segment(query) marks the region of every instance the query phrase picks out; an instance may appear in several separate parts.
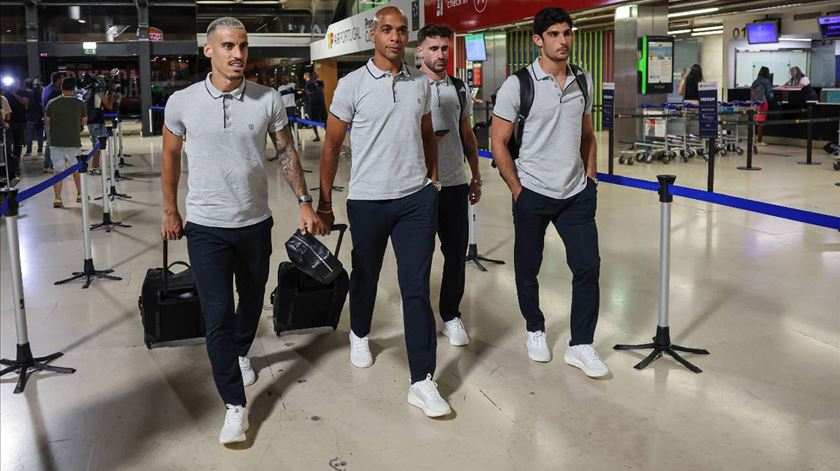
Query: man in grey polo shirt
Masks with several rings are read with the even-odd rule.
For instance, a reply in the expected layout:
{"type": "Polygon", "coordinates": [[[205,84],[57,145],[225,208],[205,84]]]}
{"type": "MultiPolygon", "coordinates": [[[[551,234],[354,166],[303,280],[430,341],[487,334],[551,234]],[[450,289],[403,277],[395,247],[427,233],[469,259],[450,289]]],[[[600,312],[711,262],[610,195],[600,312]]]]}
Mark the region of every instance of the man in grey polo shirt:
{"type": "Polygon", "coordinates": [[[277,143],[277,152],[284,175],[298,200],[300,210],[299,229],[322,234],[321,222],[311,205],[298,155],[292,144],[283,102],[276,90],[244,80],[248,43],[244,25],[235,18],[225,17],[213,21],[208,27],[204,54],[210,59],[212,71],[205,80],[173,94],[166,105],[163,135],[162,181],[164,212],[161,234],[165,240],[175,240],[186,234],[191,265],[205,321],[207,346],[215,383],[227,409],[219,440],[224,444],[244,441],[248,425],[244,387],[257,380],[247,355],[255,335],[263,305],[271,252],[271,229],[273,222],[269,208],[267,176],[262,161],[267,132],[273,133],[277,143]],[[189,167],[187,203],[187,223],[184,227],[176,204],[183,139],[189,167]],[[234,306],[234,282],[238,297],[238,306],[234,306]]]}
{"type": "Polygon", "coordinates": [[[430,89],[428,79],[403,63],[403,53],[409,36],[406,16],[397,7],[384,7],[376,13],[371,33],[375,48],[374,57],[363,66],[340,79],[331,105],[321,163],[321,186],[318,212],[326,216],[325,225],[332,221],[332,189],[337,169],[339,152],[348,126],[352,124],[352,163],[347,208],[353,243],[350,287],[351,345],[351,364],[364,369],[373,363],[368,343],[380,271],[389,238],[392,242],[397,262],[411,381],[407,400],[431,417],[448,415],[451,411],[432,380],[436,364],[436,336],[429,284],[438,208],[437,153],[430,114],[430,89]]]}
{"type": "Polygon", "coordinates": [[[438,142],[438,164],[441,188],[438,212],[438,230],[444,261],[439,303],[440,315],[444,323],[442,332],[453,346],[466,346],[469,342],[469,337],[461,320],[460,305],[464,292],[465,280],[465,262],[468,243],[468,204],[476,204],[481,196],[481,178],[478,161],[476,138],[471,126],[472,104],[468,87],[464,82],[447,75],[446,68],[449,61],[450,41],[454,32],[446,25],[426,24],[418,33],[418,54],[422,60],[421,70],[431,83],[431,106],[432,122],[438,142]],[[471,180],[467,179],[464,163],[465,152],[472,176],[471,180]]]}
{"type": "Polygon", "coordinates": [[[553,223],[566,246],[567,262],[573,274],[571,310],[571,336],[564,360],[591,377],[606,376],[609,371],[592,346],[599,308],[599,279],[600,260],[595,219],[597,191],[596,168],[596,145],[591,116],[592,78],[585,72],[578,78],[568,63],[573,40],[572,19],[563,9],[551,7],[542,10],[535,16],[532,37],[541,54],[528,68],[534,93],[532,106],[525,122],[518,159],[514,162],[507,147],[520,111],[520,89],[518,76],[509,77],[498,92],[492,126],[492,145],[495,161],[503,178],[512,192],[515,232],[515,276],[519,303],[528,331],[527,347],[529,356],[533,361],[546,362],[552,358],[546,341],[544,316],[539,306],[539,285],[537,279],[542,261],[545,232],[549,223],[553,223]],[[586,83],[587,93],[583,93],[580,83],[586,83]]]}

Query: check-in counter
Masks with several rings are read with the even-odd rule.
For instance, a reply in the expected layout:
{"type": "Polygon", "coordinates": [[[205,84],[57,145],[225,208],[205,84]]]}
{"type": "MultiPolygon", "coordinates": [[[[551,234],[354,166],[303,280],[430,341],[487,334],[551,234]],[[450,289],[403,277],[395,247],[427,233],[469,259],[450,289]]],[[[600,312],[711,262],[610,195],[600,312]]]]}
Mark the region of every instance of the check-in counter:
{"type": "MultiPolygon", "coordinates": [[[[798,110],[812,107],[812,118],[840,118],[840,103],[833,102],[807,102],[801,90],[789,89],[775,89],[776,105],[770,110],[798,110]]],[[[777,137],[807,139],[807,124],[767,125],[764,129],[764,135],[777,137]]],[[[812,123],[812,139],[825,141],[838,139],[838,122],[812,123]]],[[[750,88],[745,88],[728,89],[728,100],[750,101],[750,88]]],[[[807,119],[807,111],[800,113],[790,113],[771,115],[767,116],[769,121],[796,119],[807,119]]],[[[819,95],[822,89],[817,89],[819,95]]],[[[825,89],[829,91],[838,89],[825,89]]]]}

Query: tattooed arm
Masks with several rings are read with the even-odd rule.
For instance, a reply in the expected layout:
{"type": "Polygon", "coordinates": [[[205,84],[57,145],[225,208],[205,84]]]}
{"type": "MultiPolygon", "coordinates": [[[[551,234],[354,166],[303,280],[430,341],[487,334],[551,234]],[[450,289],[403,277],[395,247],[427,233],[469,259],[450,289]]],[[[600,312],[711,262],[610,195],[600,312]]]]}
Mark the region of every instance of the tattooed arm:
{"type": "MultiPolygon", "coordinates": [[[[277,144],[277,157],[285,179],[291,188],[296,198],[306,195],[307,191],[304,174],[298,154],[294,146],[289,126],[274,133],[277,144]]],[[[301,232],[310,232],[316,234],[324,233],[322,221],[313,209],[311,203],[299,203],[300,212],[299,227],[301,232]]]]}

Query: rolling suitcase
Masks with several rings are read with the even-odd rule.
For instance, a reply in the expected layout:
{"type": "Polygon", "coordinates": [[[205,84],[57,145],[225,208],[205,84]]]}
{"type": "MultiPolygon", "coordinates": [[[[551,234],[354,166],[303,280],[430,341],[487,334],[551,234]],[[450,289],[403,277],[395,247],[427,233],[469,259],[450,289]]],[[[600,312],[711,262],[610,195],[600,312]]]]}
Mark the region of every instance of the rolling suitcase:
{"type": "MultiPolygon", "coordinates": [[[[278,269],[278,285],[271,295],[271,301],[273,305],[273,319],[274,329],[277,335],[289,331],[325,327],[337,328],[342,310],[346,300],[349,288],[349,276],[342,267],[338,276],[329,283],[324,284],[307,275],[290,262],[282,262],[278,269]]],[[[339,224],[332,227],[340,232],[334,255],[338,256],[347,225],[339,224]]]]}
{"type": "Polygon", "coordinates": [[[147,348],[157,343],[169,341],[204,337],[205,327],[198,294],[190,267],[186,262],[178,261],[168,264],[168,242],[163,240],[163,268],[152,268],[148,270],[143,283],[141,295],[138,300],[144,332],[144,342],[147,348]],[[169,270],[177,264],[187,268],[175,275],[169,270]]]}

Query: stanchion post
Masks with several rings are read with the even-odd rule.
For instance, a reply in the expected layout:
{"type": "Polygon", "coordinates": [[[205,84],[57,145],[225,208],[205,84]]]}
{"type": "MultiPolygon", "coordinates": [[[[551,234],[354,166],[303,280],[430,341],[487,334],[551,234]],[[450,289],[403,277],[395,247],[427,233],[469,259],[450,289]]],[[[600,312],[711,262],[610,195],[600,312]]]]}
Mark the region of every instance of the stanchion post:
{"type": "MultiPolygon", "coordinates": [[[[108,156],[106,155],[100,159],[102,168],[101,169],[102,194],[103,208],[103,222],[91,226],[91,231],[103,227],[109,234],[113,227],[117,226],[126,228],[130,228],[131,226],[111,219],[111,202],[112,198],[109,193],[109,177],[110,165],[108,156]]],[[[114,185],[112,181],[110,185],[114,185]]]]}
{"type": "Polygon", "coordinates": [[[90,233],[89,199],[89,193],[87,184],[88,166],[87,159],[83,156],[78,156],[79,163],[81,164],[80,172],[81,197],[83,232],[84,255],[83,270],[80,272],[73,272],[71,276],[65,279],[59,280],[53,284],[59,285],[73,281],[78,279],[85,278],[85,282],[81,288],[87,289],[95,278],[103,278],[113,280],[121,280],[122,278],[109,274],[114,272],[114,269],[100,270],[96,270],[93,263],[90,233]]]}
{"type": "Polygon", "coordinates": [[[707,183],[707,191],[712,192],[714,191],[714,176],[716,149],[716,142],[715,138],[709,138],[708,143],[708,160],[707,183]]]}
{"type": "Polygon", "coordinates": [[[465,261],[466,263],[473,262],[481,271],[486,272],[487,270],[485,266],[480,262],[485,262],[502,265],[506,263],[501,260],[490,259],[482,256],[478,253],[476,237],[476,229],[477,219],[475,205],[469,203],[468,216],[469,220],[468,229],[469,238],[467,255],[465,261]]]}
{"type": "Polygon", "coordinates": [[[120,173],[119,168],[123,166],[124,162],[120,158],[120,162],[116,162],[119,155],[117,144],[118,125],[116,126],[112,126],[108,128],[108,154],[111,160],[111,166],[114,177],[114,181],[131,180],[134,178],[122,176],[120,173]]]}
{"type": "Polygon", "coordinates": [[[736,168],[740,170],[747,170],[756,171],[761,170],[761,168],[752,166],[754,143],[755,110],[751,109],[747,111],[749,124],[748,123],[747,138],[747,165],[736,168]]]}
{"type": "Polygon", "coordinates": [[[153,135],[153,111],[151,107],[150,107],[148,111],[149,111],[149,134],[150,136],[153,135]]]}
{"type": "Polygon", "coordinates": [[[30,370],[69,374],[75,373],[75,369],[47,365],[53,360],[64,355],[59,352],[46,356],[37,358],[33,356],[29,342],[25,308],[25,299],[23,287],[18,227],[18,214],[19,206],[17,189],[3,188],[0,192],[0,201],[7,201],[7,209],[3,215],[7,226],[7,234],[12,284],[12,295],[14,306],[17,343],[16,356],[15,360],[0,359],[0,364],[7,366],[0,371],[0,377],[12,372],[16,372],[20,375],[13,393],[18,394],[24,391],[30,370]]]}
{"type": "Polygon", "coordinates": [[[294,116],[293,118],[293,126],[294,140],[295,146],[296,148],[300,148],[299,128],[299,124],[296,118],[294,116]]]}
{"type": "Polygon", "coordinates": [[[810,102],[807,105],[807,114],[806,135],[806,160],[798,162],[798,164],[805,165],[820,165],[822,162],[812,162],[812,155],[813,146],[812,131],[813,106],[810,102]]]}
{"type": "Polygon", "coordinates": [[[709,354],[708,350],[683,347],[671,343],[669,325],[669,288],[670,254],[671,206],[674,197],[670,192],[670,186],[676,181],[676,176],[670,175],[658,175],[660,208],[660,247],[658,317],[656,333],[652,343],[635,345],[615,345],[613,349],[622,350],[653,349],[652,353],[634,366],[634,368],[641,370],[664,354],[668,354],[695,374],[703,371],[683,358],[677,352],[682,352],[698,354],[709,354]]]}
{"type": "Polygon", "coordinates": [[[612,126],[608,130],[608,174],[613,176],[614,172],[614,131],[612,126]]]}
{"type": "Polygon", "coordinates": [[[116,129],[117,135],[119,164],[118,165],[120,168],[125,167],[133,167],[134,165],[125,162],[124,158],[132,156],[124,153],[124,147],[122,129],[121,125],[122,121],[118,115],[116,122],[117,124],[116,129]]]}

